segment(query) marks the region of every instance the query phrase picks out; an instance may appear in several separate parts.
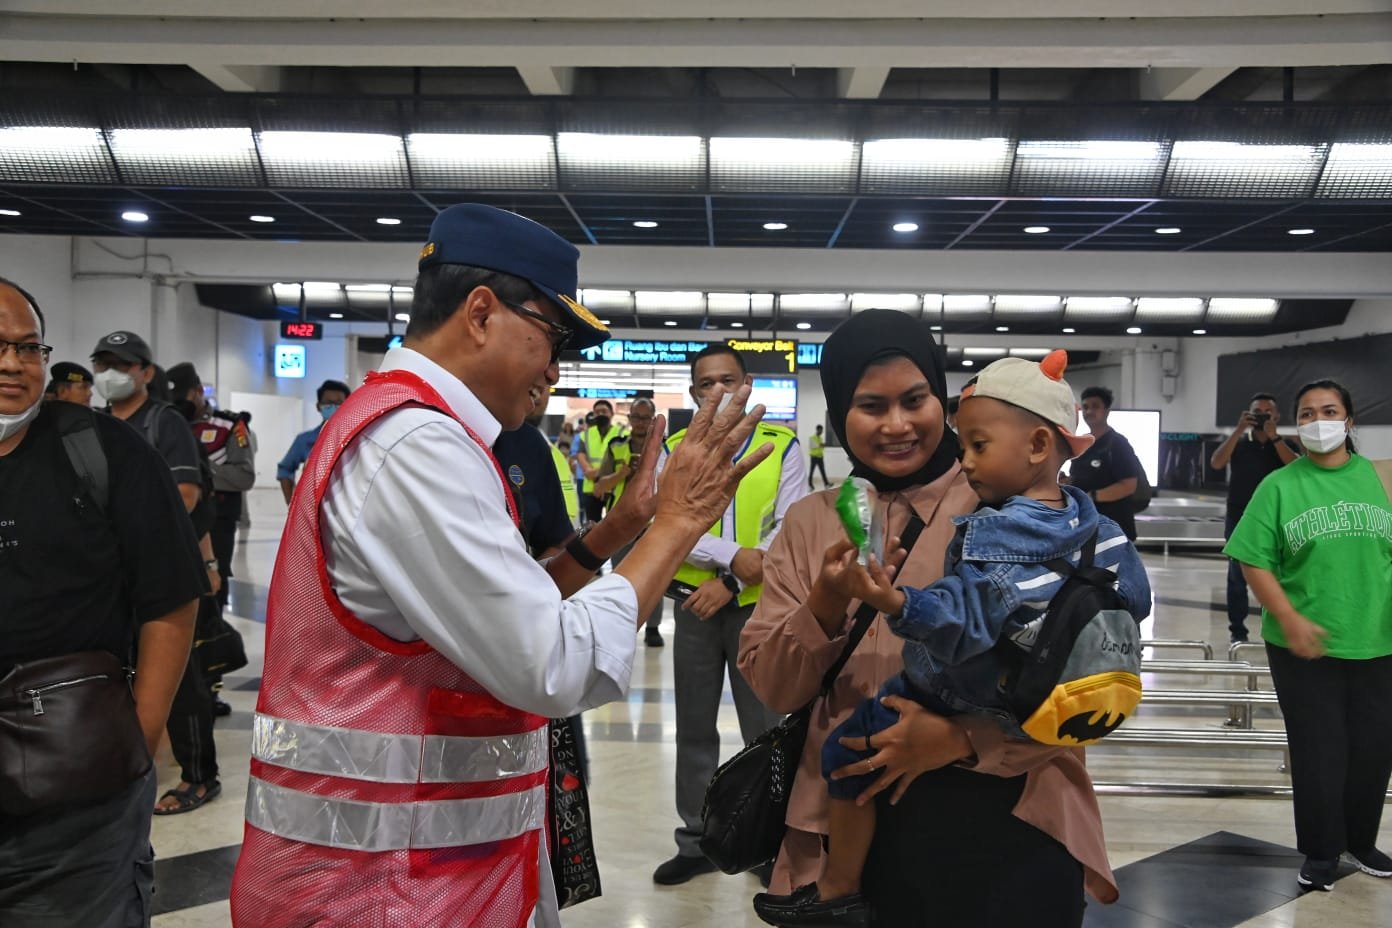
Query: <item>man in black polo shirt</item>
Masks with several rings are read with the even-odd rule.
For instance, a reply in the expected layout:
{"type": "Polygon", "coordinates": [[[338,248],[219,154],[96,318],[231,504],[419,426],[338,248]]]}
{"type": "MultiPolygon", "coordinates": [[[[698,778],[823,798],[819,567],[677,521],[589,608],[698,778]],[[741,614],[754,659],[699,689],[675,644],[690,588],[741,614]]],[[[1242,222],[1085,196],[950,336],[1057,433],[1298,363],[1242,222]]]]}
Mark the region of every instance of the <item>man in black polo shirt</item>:
{"type": "MultiPolygon", "coordinates": [[[[26,663],[101,650],[126,663],[138,638],[134,685],[135,710],[148,752],[156,748],[189,653],[196,603],[205,583],[192,530],[167,469],[139,434],[115,419],[56,404],[39,405],[50,351],[43,344],[43,317],[33,298],[8,281],[0,280],[0,626],[0,678],[26,663]],[[67,415],[90,417],[107,465],[105,512],[82,483],[59,434],[58,421],[67,415]]],[[[0,811],[0,925],[31,928],[114,927],[149,924],[153,869],[149,833],[157,774],[152,767],[132,783],[115,783],[110,799],[57,805],[23,816],[0,811]]],[[[80,755],[83,738],[71,740],[75,766],[87,763],[80,755]]]]}
{"type": "Polygon", "coordinates": [[[1069,473],[1069,483],[1088,494],[1093,500],[1099,513],[1116,521],[1130,541],[1137,539],[1132,496],[1136,493],[1143,467],[1128,440],[1109,426],[1107,422],[1114,395],[1106,387],[1090,386],[1082,392],[1082,415],[1094,439],[1093,445],[1073,461],[1069,473]]]}
{"type": "MultiPolygon", "coordinates": [[[[1261,481],[1269,474],[1299,457],[1299,451],[1292,443],[1278,435],[1279,411],[1275,397],[1269,393],[1257,393],[1251,398],[1248,409],[1243,412],[1235,430],[1210,458],[1210,467],[1220,471],[1230,466],[1224,537],[1229,538],[1261,481]]],[[[1248,589],[1239,563],[1230,559],[1228,569],[1226,602],[1231,642],[1248,641],[1246,622],[1249,606],[1248,589]]]]}
{"type": "MultiPolygon", "coordinates": [[[[139,431],[163,458],[180,492],[202,555],[212,594],[220,590],[220,580],[209,534],[215,517],[215,505],[210,492],[205,494],[202,454],[186,419],[174,407],[149,396],[157,372],[149,346],[138,334],[119,330],[101,338],[92,352],[96,390],[110,402],[109,412],[139,431]]],[[[168,729],[173,752],[182,769],[181,784],[162,795],[154,814],[175,814],[192,810],[221,794],[213,732],[212,695],[191,655],[170,713],[168,729]]],[[[216,610],[215,598],[199,605],[216,610]]]]}

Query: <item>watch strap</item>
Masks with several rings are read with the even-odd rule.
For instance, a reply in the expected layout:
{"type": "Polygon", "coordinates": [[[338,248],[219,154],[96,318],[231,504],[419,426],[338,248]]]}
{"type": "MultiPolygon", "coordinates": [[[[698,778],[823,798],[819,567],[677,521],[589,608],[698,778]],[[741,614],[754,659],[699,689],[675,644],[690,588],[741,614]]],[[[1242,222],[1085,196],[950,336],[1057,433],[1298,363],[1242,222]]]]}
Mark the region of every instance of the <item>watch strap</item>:
{"type": "Polygon", "coordinates": [[[598,572],[602,567],[605,560],[596,556],[592,550],[585,544],[584,538],[588,530],[586,529],[572,537],[565,545],[565,551],[582,567],[592,572],[598,572]]]}

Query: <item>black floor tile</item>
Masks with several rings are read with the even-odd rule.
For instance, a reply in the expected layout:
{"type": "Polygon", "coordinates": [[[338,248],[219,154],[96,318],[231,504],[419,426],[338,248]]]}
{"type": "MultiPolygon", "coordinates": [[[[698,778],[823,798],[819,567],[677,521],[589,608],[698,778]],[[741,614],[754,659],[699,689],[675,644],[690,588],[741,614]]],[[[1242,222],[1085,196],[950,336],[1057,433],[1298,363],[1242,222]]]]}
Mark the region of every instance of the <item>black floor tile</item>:
{"type": "MultiPolygon", "coordinates": [[[[155,864],[155,890],[152,915],[157,916],[166,913],[228,899],[233,872],[240,850],[240,844],[162,859],[157,857],[155,864]]],[[[196,811],[188,814],[198,815],[196,811]]]]}

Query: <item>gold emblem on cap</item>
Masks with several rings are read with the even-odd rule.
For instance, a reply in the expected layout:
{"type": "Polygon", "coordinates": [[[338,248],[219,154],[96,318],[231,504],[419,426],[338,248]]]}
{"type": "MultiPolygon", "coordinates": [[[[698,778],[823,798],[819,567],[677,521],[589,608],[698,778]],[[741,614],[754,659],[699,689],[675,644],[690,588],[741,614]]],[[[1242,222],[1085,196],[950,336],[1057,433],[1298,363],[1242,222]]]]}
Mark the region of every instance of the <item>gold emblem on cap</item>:
{"type": "Polygon", "coordinates": [[[592,328],[602,332],[607,332],[608,328],[589,310],[574,299],[564,294],[558,294],[559,298],[571,312],[592,328]]]}
{"type": "Polygon", "coordinates": [[[418,260],[424,260],[434,254],[437,249],[437,244],[433,242],[430,242],[422,247],[418,260]]]}

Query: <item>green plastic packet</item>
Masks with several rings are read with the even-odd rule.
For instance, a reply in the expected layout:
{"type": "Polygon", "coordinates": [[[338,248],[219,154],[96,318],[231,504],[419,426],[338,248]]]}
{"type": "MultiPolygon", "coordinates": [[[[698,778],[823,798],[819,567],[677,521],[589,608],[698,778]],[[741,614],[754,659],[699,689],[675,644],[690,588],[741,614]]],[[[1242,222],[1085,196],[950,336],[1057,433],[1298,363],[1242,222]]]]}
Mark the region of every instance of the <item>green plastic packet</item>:
{"type": "Polygon", "coordinates": [[[874,502],[874,489],[872,484],[863,478],[847,477],[841,486],[836,499],[836,511],[851,541],[858,550],[858,561],[867,568],[872,554],[883,564],[883,526],[874,502]]]}

